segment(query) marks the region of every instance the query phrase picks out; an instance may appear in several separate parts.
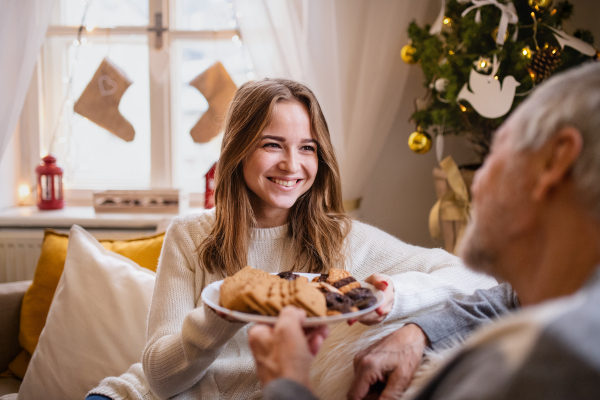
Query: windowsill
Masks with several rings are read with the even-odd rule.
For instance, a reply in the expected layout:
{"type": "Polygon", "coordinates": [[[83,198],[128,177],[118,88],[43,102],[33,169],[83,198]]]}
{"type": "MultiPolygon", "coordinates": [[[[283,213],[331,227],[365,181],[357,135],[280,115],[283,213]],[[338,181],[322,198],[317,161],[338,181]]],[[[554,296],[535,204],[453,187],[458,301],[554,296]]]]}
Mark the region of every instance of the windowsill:
{"type": "MultiPolygon", "coordinates": [[[[174,218],[178,214],[144,213],[96,213],[93,207],[75,206],[68,206],[60,210],[50,210],[42,211],[33,205],[24,207],[15,207],[0,209],[0,228],[70,228],[74,223],[85,228],[108,229],[155,229],[166,221],[174,218]]],[[[204,208],[190,208],[185,211],[185,214],[201,212],[204,208]]]]}

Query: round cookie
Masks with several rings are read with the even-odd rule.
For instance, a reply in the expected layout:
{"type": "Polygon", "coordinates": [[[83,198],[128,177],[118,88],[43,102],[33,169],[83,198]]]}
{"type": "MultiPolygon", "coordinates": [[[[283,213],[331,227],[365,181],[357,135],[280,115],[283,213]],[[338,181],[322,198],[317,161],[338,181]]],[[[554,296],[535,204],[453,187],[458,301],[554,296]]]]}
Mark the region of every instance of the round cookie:
{"type": "Polygon", "coordinates": [[[348,313],[352,311],[353,303],[351,299],[344,295],[341,295],[337,293],[331,292],[327,292],[325,296],[328,311],[338,311],[342,313],[348,313]]]}

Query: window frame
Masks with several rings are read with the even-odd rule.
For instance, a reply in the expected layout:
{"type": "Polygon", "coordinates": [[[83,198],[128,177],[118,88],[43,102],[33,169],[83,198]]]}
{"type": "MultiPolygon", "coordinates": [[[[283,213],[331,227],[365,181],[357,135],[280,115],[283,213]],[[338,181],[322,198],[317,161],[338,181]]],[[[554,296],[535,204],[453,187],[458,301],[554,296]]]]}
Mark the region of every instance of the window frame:
{"type": "MultiPolygon", "coordinates": [[[[179,39],[206,40],[231,39],[235,36],[242,38],[238,28],[219,30],[179,30],[170,28],[176,26],[174,19],[175,2],[171,0],[149,0],[149,26],[120,26],[108,28],[95,28],[91,31],[85,31],[84,37],[130,35],[147,35],[149,48],[150,136],[150,188],[164,188],[173,189],[173,176],[176,144],[171,105],[172,87],[172,72],[176,61],[170,49],[174,41],[179,39]],[[155,15],[162,13],[163,28],[161,49],[156,48],[157,33],[148,29],[155,26],[155,15]],[[158,65],[163,65],[166,70],[164,79],[157,80],[151,69],[158,65]]],[[[44,126],[43,62],[43,52],[40,52],[28,90],[19,122],[19,139],[20,157],[18,178],[20,182],[26,182],[30,184],[32,195],[26,201],[22,201],[21,205],[35,205],[35,189],[36,185],[35,168],[49,145],[43,141],[47,138],[44,126]]],[[[64,197],[68,205],[77,206],[91,206],[93,190],[64,188],[64,197]]],[[[44,37],[67,36],[77,38],[79,26],[64,26],[50,25],[44,37]]],[[[190,207],[203,206],[204,193],[190,193],[190,207]]]]}

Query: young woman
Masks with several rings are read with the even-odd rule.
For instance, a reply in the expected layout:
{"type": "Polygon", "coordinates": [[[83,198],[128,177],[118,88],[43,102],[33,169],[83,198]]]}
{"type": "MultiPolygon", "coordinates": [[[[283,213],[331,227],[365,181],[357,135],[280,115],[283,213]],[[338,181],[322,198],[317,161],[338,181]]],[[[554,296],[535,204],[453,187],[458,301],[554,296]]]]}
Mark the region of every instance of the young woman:
{"type": "Polygon", "coordinates": [[[324,116],[313,93],[304,84],[282,79],[267,79],[243,84],[234,97],[225,122],[222,148],[216,174],[215,208],[200,214],[184,216],[174,220],[166,235],[159,264],[148,324],[148,339],[141,364],[136,364],[120,378],[107,378],[92,393],[114,398],[167,398],[242,399],[260,397],[260,388],[247,338],[247,324],[222,318],[201,302],[201,292],[208,284],[232,275],[247,265],[270,272],[294,271],[303,272],[324,272],[333,267],[348,269],[358,280],[368,280],[385,293],[386,298],[379,310],[361,321],[368,324],[405,317],[414,312],[437,305],[450,294],[470,292],[477,287],[489,286],[494,282],[467,272],[455,258],[440,250],[429,250],[407,245],[377,229],[349,219],[343,212],[339,171],[324,116]],[[422,295],[439,288],[434,297],[422,295]]]}

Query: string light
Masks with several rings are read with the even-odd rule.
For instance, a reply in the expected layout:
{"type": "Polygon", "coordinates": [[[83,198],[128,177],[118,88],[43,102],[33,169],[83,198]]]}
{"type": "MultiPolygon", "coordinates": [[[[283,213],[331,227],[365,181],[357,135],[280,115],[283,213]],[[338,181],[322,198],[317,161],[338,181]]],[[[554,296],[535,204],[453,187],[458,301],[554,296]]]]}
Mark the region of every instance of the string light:
{"type": "Polygon", "coordinates": [[[526,58],[531,58],[532,54],[531,55],[531,50],[528,45],[526,47],[522,49],[522,52],[523,56],[528,57],[526,58]]]}
{"type": "Polygon", "coordinates": [[[467,108],[461,104],[459,104],[459,106],[462,112],[466,112],[467,110],[467,108]]]}
{"type": "Polygon", "coordinates": [[[22,200],[23,199],[27,197],[31,194],[31,189],[28,185],[24,184],[21,184],[18,189],[19,196],[22,200]]]}
{"type": "Polygon", "coordinates": [[[443,24],[447,25],[451,23],[451,19],[447,17],[445,19],[444,17],[443,24]]]}

